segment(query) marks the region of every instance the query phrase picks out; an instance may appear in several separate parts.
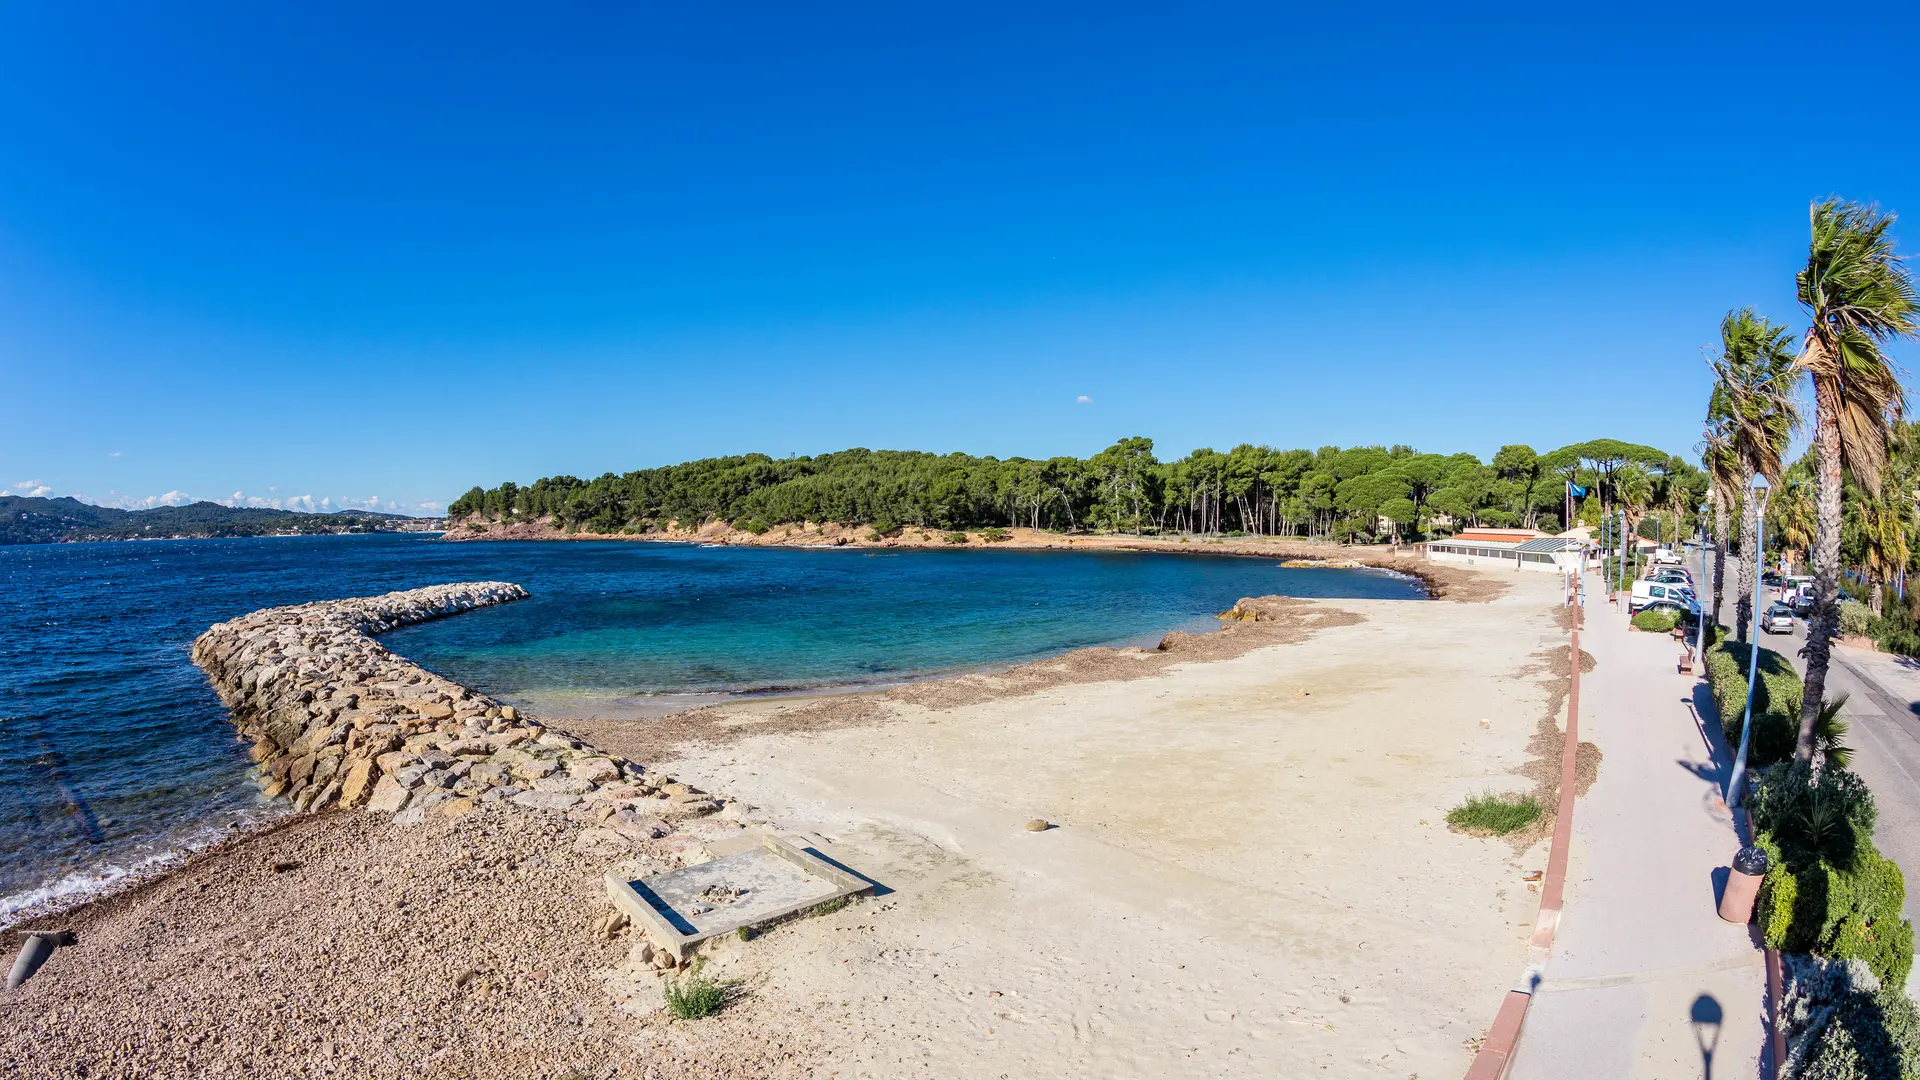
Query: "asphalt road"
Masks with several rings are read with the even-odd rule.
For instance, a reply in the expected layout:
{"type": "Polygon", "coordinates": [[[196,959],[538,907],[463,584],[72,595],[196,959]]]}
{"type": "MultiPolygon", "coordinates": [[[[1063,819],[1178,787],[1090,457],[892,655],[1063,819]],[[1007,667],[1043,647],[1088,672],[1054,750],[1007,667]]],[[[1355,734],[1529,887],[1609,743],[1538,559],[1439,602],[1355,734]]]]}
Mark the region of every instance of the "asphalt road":
{"type": "MultiPolygon", "coordinates": [[[[1834,646],[1826,690],[1829,699],[1844,692],[1849,697],[1841,715],[1851,724],[1847,742],[1854,751],[1851,767],[1865,781],[1874,794],[1879,813],[1874,843],[1910,877],[1904,909],[1907,919],[1916,920],[1916,893],[1920,893],[1920,810],[1920,665],[1909,659],[1834,646]]],[[[1792,635],[1760,633],[1761,644],[1784,655],[1804,675],[1804,663],[1798,654],[1805,641],[1805,624],[1797,619],[1792,635]]],[[[1722,623],[1731,620],[1736,567],[1728,565],[1722,623]]],[[[1690,567],[1702,587],[1695,591],[1704,597],[1711,578],[1698,567],[1690,567]]],[[[1777,590],[1763,589],[1768,603],[1777,596],[1777,590]]]]}

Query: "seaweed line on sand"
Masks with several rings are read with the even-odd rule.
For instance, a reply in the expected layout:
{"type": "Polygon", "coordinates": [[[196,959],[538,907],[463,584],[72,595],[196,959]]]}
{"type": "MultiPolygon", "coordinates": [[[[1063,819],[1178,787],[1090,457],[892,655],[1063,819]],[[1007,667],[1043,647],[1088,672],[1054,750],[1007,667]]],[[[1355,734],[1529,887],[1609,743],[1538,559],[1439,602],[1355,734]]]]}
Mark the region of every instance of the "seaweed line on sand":
{"type": "MultiPolygon", "coordinates": [[[[1531,796],[1543,806],[1543,812],[1531,825],[1505,837],[1518,853],[1551,833],[1557,820],[1563,757],[1566,739],[1563,720],[1572,681],[1570,648],[1565,644],[1555,644],[1533,655],[1539,663],[1526,665],[1515,672],[1515,678],[1541,675],[1540,685],[1548,691],[1547,702],[1526,747],[1528,759],[1515,773],[1533,781],[1531,796]]],[[[1575,797],[1584,796],[1596,779],[1603,755],[1596,744],[1581,740],[1575,751],[1575,797]]],[[[1571,631],[1575,609],[1558,606],[1551,611],[1558,625],[1571,631]]],[[[1591,653],[1580,651],[1581,673],[1591,672],[1597,663],[1591,653]]]]}

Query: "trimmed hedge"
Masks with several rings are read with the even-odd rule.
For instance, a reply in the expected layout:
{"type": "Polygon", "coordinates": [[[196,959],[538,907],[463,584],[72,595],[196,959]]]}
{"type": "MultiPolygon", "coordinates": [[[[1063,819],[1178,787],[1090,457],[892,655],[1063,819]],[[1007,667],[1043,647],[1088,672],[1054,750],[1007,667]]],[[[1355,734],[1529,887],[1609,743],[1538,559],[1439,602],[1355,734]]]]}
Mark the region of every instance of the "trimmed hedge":
{"type": "Polygon", "coordinates": [[[1636,630],[1661,633],[1669,632],[1680,622],[1681,614],[1678,610],[1667,608],[1647,608],[1635,615],[1630,622],[1636,630]]]}
{"type": "MultiPolygon", "coordinates": [[[[1760,686],[1755,689],[1753,705],[1754,727],[1749,747],[1749,769],[1756,769],[1791,759],[1798,736],[1800,710],[1803,699],[1803,685],[1799,676],[1783,655],[1762,647],[1759,659],[1760,686]]],[[[1738,747],[1746,704],[1749,646],[1727,639],[1705,651],[1706,674],[1719,710],[1723,734],[1730,746],[1738,747]]]]}
{"type": "Polygon", "coordinates": [[[1871,794],[1855,774],[1829,765],[1815,779],[1806,765],[1775,765],[1758,776],[1749,801],[1757,842],[1768,854],[1769,868],[1760,891],[1756,916],[1767,946],[1783,951],[1813,953],[1836,959],[1857,959],[1865,963],[1884,986],[1903,986],[1913,963],[1913,926],[1902,917],[1905,878],[1897,864],[1881,855],[1870,840],[1878,816],[1871,794]]]}

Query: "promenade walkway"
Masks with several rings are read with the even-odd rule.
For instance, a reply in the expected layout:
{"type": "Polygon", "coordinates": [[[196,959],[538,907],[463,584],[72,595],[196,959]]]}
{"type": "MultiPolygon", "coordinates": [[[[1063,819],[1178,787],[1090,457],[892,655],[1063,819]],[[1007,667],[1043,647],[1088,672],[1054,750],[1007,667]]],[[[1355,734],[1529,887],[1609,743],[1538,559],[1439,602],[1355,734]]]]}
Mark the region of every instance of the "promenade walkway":
{"type": "Polygon", "coordinates": [[[1714,909],[1727,866],[1741,842],[1721,798],[1731,761],[1703,681],[1674,673],[1678,646],[1667,636],[1629,631],[1625,614],[1591,591],[1581,646],[1595,658],[1596,668],[1582,677],[1580,733],[1604,753],[1597,780],[1575,810],[1565,907],[1542,982],[1536,988],[1509,1074],[1515,1080],[1700,1077],[1745,1080],[1759,1076],[1764,1036],[1764,955],[1748,928],[1720,921],[1714,909]]]}

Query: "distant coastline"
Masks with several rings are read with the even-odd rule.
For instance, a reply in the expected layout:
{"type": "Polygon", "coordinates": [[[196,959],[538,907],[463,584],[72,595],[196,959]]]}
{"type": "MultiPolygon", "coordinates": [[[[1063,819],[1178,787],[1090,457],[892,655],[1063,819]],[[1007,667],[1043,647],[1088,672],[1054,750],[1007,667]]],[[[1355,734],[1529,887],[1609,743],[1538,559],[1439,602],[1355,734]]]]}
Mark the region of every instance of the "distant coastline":
{"type": "Polygon", "coordinates": [[[206,501],[140,510],[124,510],[85,503],[70,497],[52,499],[20,496],[0,496],[0,545],[12,545],[133,540],[186,539],[441,531],[441,520],[362,510],[345,510],[313,514],[259,507],[231,507],[206,501]]]}

